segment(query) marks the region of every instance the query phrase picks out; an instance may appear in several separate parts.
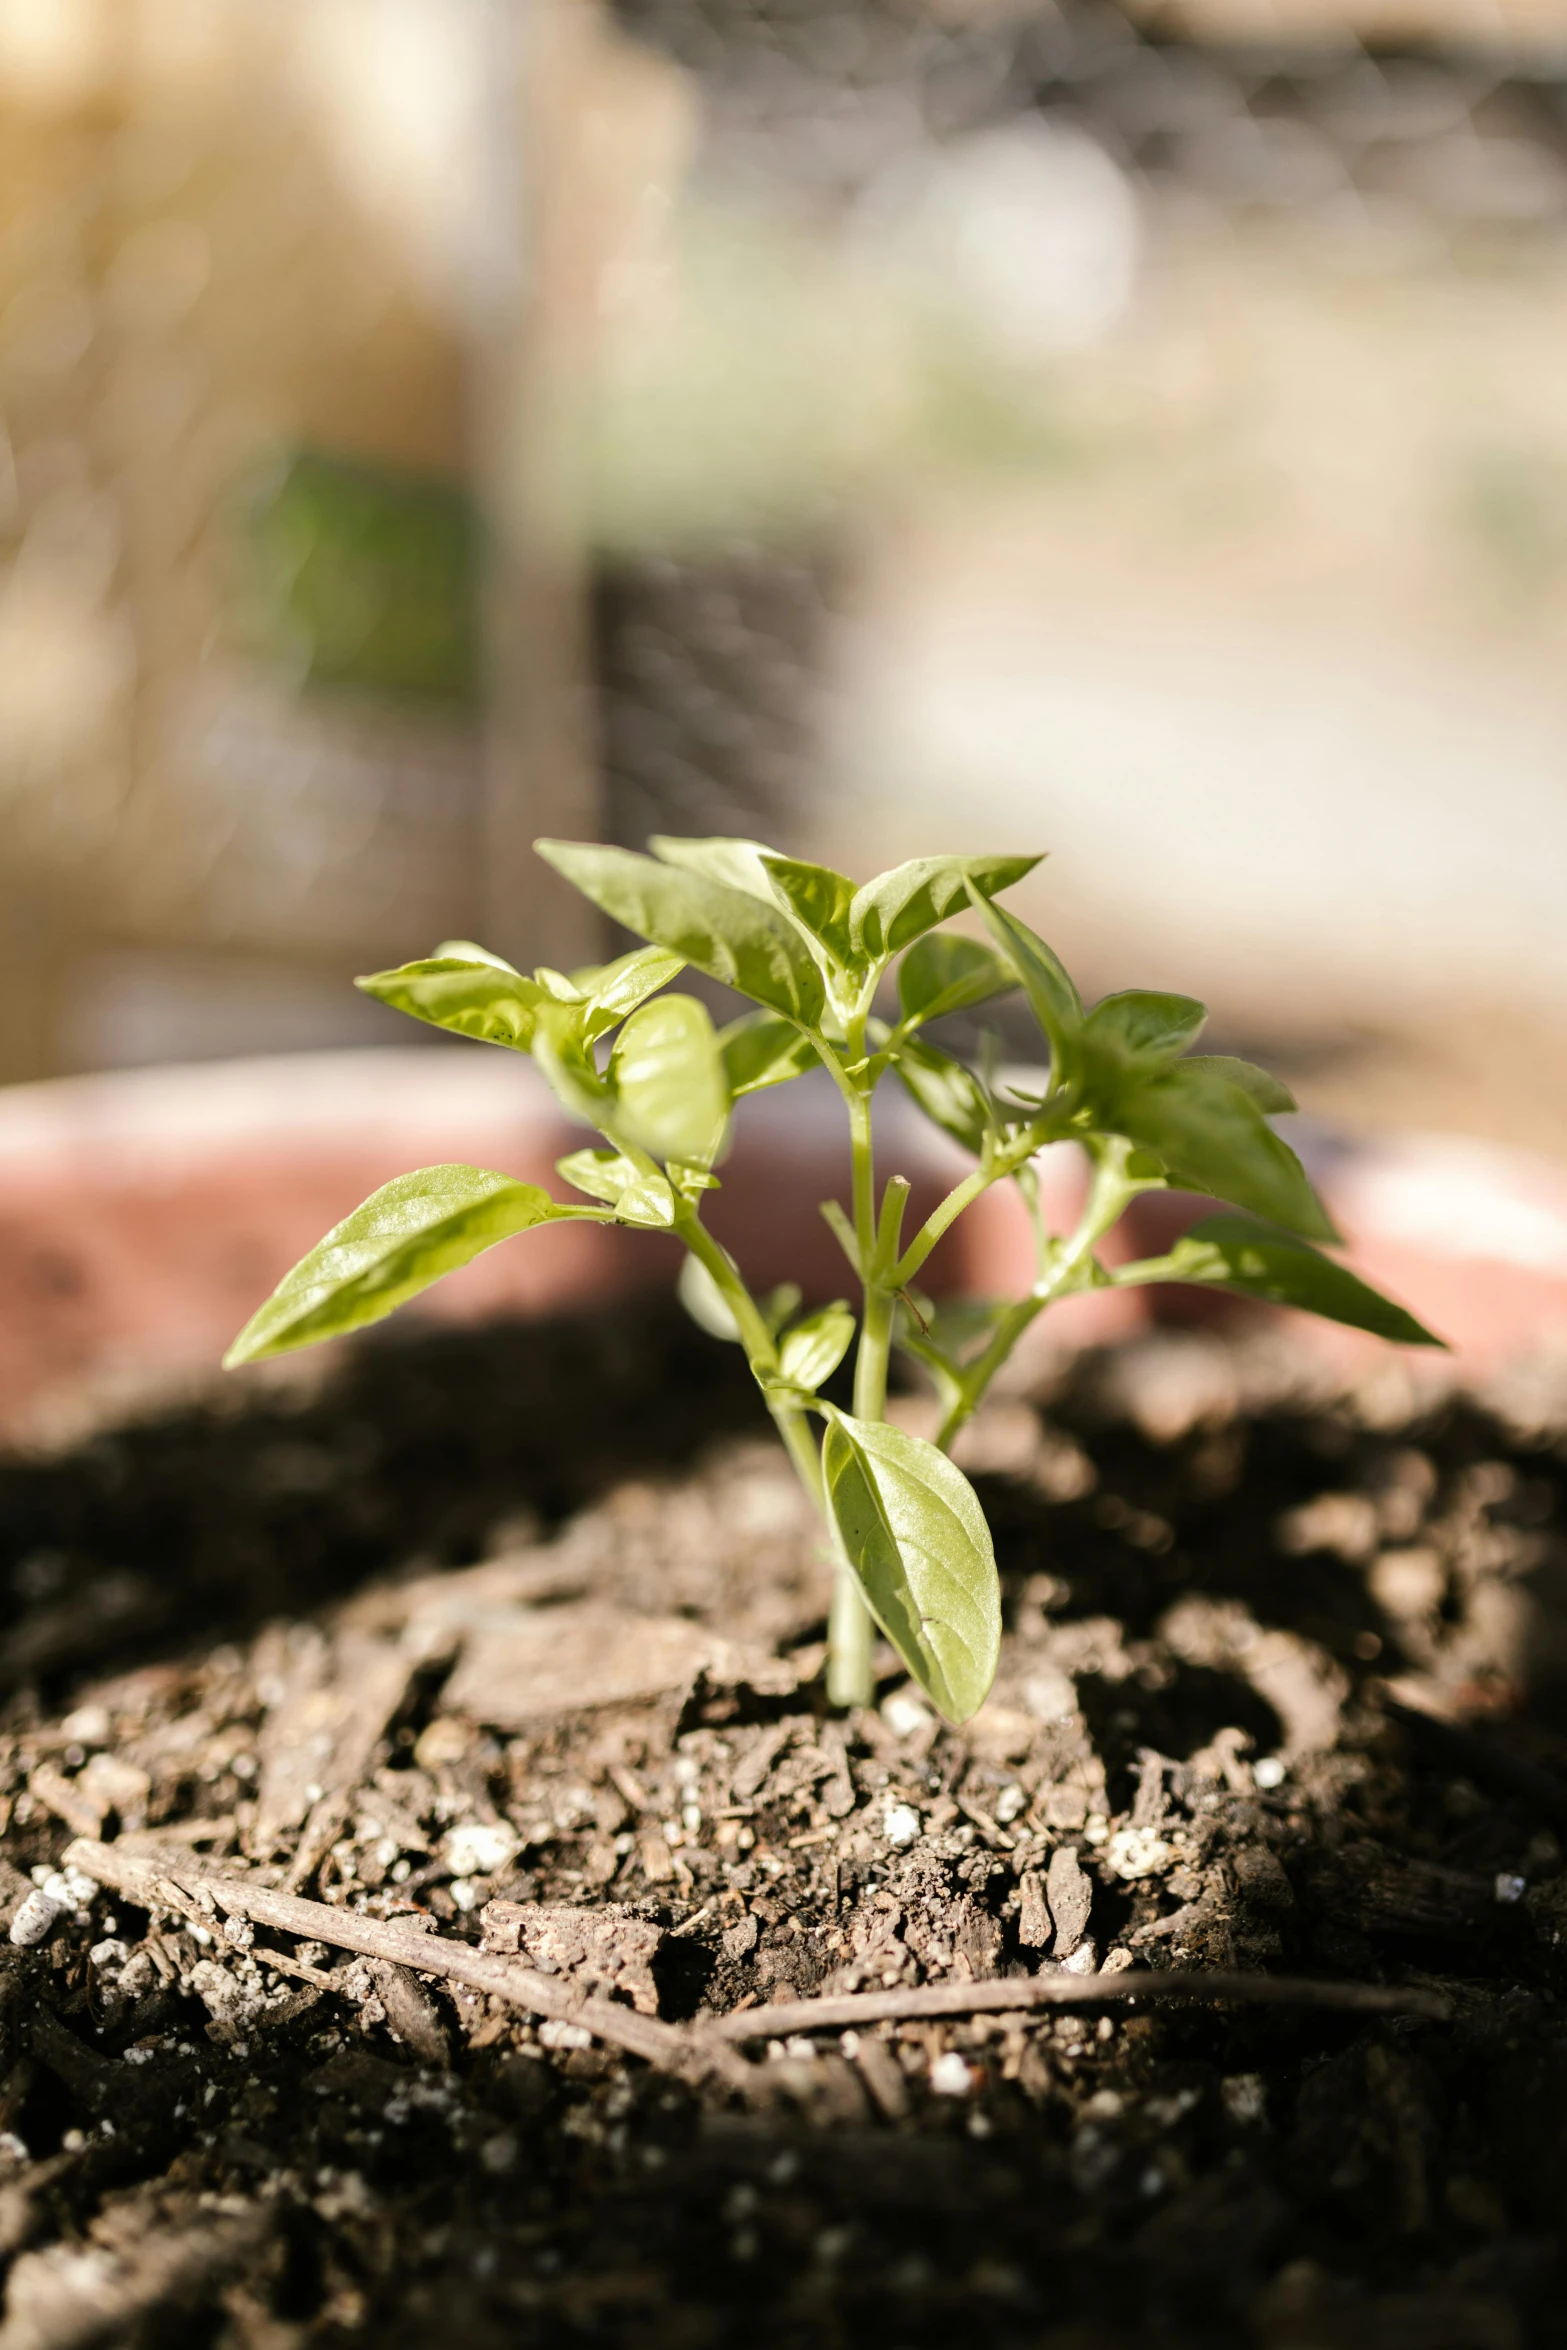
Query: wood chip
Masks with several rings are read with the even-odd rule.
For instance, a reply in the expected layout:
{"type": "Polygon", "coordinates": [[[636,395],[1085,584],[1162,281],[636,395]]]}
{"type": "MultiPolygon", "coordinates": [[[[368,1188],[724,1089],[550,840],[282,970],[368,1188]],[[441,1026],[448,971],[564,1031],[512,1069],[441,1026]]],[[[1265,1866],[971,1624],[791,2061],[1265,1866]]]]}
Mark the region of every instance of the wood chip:
{"type": "Polygon", "coordinates": [[[308,1882],[345,1823],[357,1789],[372,1768],[377,1748],[419,1662],[411,1648],[348,1630],[329,1649],[324,1642],[304,1645],[291,1657],[284,1686],[263,1727],[259,1742],[261,1773],[254,1818],[247,1841],[252,1854],[263,1857],[298,1839],[290,1861],[289,1882],[297,1886],[308,1882]]]}
{"type": "Polygon", "coordinates": [[[237,1822],[232,1814],[213,1818],[195,1818],[182,1821],[164,1823],[154,1828],[124,1829],[115,1841],[125,1850],[158,1849],[167,1844],[232,1848],[237,1840],[237,1822]]]}
{"type": "Polygon", "coordinates": [[[1019,1881],[1020,1900],[1018,1926],[1019,1940],[1026,1948],[1047,1949],[1055,1929],[1047,1899],[1044,1880],[1037,1870],[1026,1870],[1019,1881]]]}
{"type": "Polygon", "coordinates": [[[109,1810],[107,1802],[95,1800],[91,1792],[67,1776],[54,1764],[44,1760],[33,1770],[28,1779],[29,1790],[35,1799],[58,1817],[78,1835],[98,1837],[105,1826],[109,1810]]]}
{"type": "Polygon", "coordinates": [[[407,2047],[421,2065],[444,2070],[451,2064],[451,2051],[445,2025],[432,1997],[410,1968],[382,1959],[367,1959],[364,1964],[382,2008],[390,2035],[407,2047]]]}
{"type": "Polygon", "coordinates": [[[641,2014],[654,2015],[658,2009],[658,1992],[651,1967],[665,1939],[664,1930],[622,1904],[608,1903],[589,1909],[563,1905],[522,1904],[495,1899],[481,1913],[484,1949],[507,1953],[521,1952],[548,1972],[567,1975],[592,1992],[622,1993],[641,2014]]]}
{"type": "Polygon", "coordinates": [[[855,2059],[874,2104],[886,2118],[893,2121],[903,2120],[909,2112],[908,2091],[901,2067],[893,2050],[884,2042],[871,2037],[860,2038],[855,2051],[855,2059]]]}
{"type": "Polygon", "coordinates": [[[646,1833],[639,1839],[639,1852],[644,1876],[649,1883],[661,1883],[673,1881],[676,1876],[676,1865],[667,1840],[661,1832],[654,1830],[646,1833]]]}
{"type": "Polygon", "coordinates": [[[146,1770],[121,1756],[101,1750],[91,1755],[74,1783],[105,1816],[115,1818],[127,1829],[142,1825],[152,1790],[152,1779],[146,1770]]]}
{"type": "Polygon", "coordinates": [[[771,1694],[785,1694],[795,1686],[793,1667],[764,1651],[746,1650],[687,1618],[641,1616],[602,1602],[583,1602],[530,1610],[491,1619],[466,1642],[444,1696],[447,1707],[491,1728],[517,1732],[582,1709],[654,1700],[691,1687],[702,1674],[723,1684],[741,1683],[771,1694]]]}
{"type": "Polygon", "coordinates": [[[377,1581],[342,1606],[334,1621],[343,1628],[384,1635],[408,1630],[416,1644],[433,1648],[442,1632],[457,1633],[500,1610],[580,1596],[587,1583],[585,1564],[546,1547],[502,1554],[465,1568],[436,1572],[399,1581],[377,1581]]]}
{"type": "Polygon", "coordinates": [[[854,1811],[857,1797],[848,1759],[846,1739],[841,1724],[829,1723],[823,1726],[819,1734],[819,1746],[832,1769],[821,1785],[820,1799],[829,1819],[842,1821],[854,1811]]]}
{"type": "Polygon", "coordinates": [[[747,1803],[758,1794],[777,1760],[794,1735],[796,1725],[787,1721],[769,1726],[758,1735],[754,1744],[735,1767],[731,1779],[732,1792],[737,1803],[747,1803]]]}
{"type": "Polygon", "coordinates": [[[1046,1893],[1054,1930],[1052,1954],[1059,1959],[1066,1959],[1078,1948],[1086,1932],[1092,1908],[1093,1888],[1072,1846],[1060,1846],[1051,1855],[1047,1870],[1046,1893]]]}

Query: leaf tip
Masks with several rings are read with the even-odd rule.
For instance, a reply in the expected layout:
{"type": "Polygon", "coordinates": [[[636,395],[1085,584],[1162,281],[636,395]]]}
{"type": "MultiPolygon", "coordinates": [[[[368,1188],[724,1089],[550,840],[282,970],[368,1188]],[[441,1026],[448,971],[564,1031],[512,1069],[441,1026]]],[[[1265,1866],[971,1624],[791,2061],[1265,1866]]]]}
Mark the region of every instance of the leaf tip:
{"type": "Polygon", "coordinates": [[[1402,1342],[1412,1346],[1430,1347],[1448,1353],[1455,1352],[1453,1343],[1430,1329],[1410,1314],[1408,1319],[1412,1327],[1412,1334],[1402,1342]]]}
{"type": "Polygon", "coordinates": [[[565,873],[573,852],[593,845],[545,836],[536,838],[532,844],[536,854],[558,871],[565,873]]]}

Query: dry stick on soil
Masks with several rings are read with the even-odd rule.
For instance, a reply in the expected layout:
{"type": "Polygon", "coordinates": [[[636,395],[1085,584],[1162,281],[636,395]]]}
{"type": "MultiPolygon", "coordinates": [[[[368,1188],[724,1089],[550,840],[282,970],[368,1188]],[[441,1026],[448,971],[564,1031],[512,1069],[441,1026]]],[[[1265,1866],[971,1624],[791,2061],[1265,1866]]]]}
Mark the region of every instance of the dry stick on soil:
{"type": "Polygon", "coordinates": [[[1444,1995],[1426,1989],[1220,1971],[1131,1971],[1078,1975],[1066,1973],[962,1984],[954,1983],[820,1998],[731,2012],[707,2026],[718,2038],[734,2041],[858,2027],[878,2022],[1045,2008],[1092,2007],[1113,2004],[1208,2002],[1314,2007],[1366,2014],[1402,2014],[1430,2021],[1450,2021],[1453,2006],[1444,1995]]]}
{"type": "Polygon", "coordinates": [[[756,2068],[706,2033],[699,2034],[636,2013],[633,2009],[572,1990],[565,1982],[406,1924],[381,1920],[264,1887],[244,1878],[193,1868],[184,1854],[125,1854],[116,1848],[81,1839],[68,1847],[64,1862],[149,1911],[175,1910],[209,1929],[215,1916],[229,1916],[461,1983],[543,2017],[572,2023],[637,2055],[658,2069],[687,2077],[712,2076],[731,2089],[748,2091],[756,2068]]]}
{"type": "Polygon", "coordinates": [[[1304,2006],[1365,2014],[1399,2014],[1430,2021],[1450,2021],[1453,2007],[1444,1995],[1425,1989],[1214,1971],[1127,1972],[1080,1976],[1063,1974],[828,1997],[733,2012],[692,2031],[680,2029],[610,2002],[588,1997],[506,1959],[447,1942],[415,1927],[377,1920],[228,1877],[210,1876],[188,1868],[181,1855],[134,1856],[82,1839],[68,1847],[64,1861],[147,1909],[175,1909],[203,1924],[222,1913],[465,1984],[547,2017],[570,2021],[666,2070],[688,2077],[710,2077],[753,2098],[765,2092],[765,2071],[736,2056],[724,2043],[901,2020],[1044,2008],[1203,2001],[1304,2006]]]}

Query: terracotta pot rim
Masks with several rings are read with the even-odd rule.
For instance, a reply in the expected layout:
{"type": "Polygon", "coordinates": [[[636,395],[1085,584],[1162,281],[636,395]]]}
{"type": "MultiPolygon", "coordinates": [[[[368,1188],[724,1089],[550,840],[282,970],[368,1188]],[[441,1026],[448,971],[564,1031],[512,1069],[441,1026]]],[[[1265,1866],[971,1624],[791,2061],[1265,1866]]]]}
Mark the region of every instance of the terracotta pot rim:
{"type": "MultiPolygon", "coordinates": [[[[502,1168],[559,1189],[555,1158],[583,1143],[526,1057],[439,1043],[167,1066],[48,1081],[0,1092],[0,1432],[18,1433],[58,1391],[145,1364],[156,1379],[212,1372],[228,1339],[288,1266],[375,1187],[408,1168],[454,1159],[502,1168]]],[[[1292,1133],[1348,1242],[1350,1262],[1453,1341],[1465,1372],[1567,1348],[1567,1166],[1482,1141],[1440,1134],[1355,1135],[1303,1118],[1292,1133]]],[[[843,1294],[851,1278],[817,1211],[820,1198],[846,1189],[841,1110],[830,1086],[805,1081],[746,1100],[710,1219],[759,1285],[800,1277],[810,1296],[843,1294]]],[[[669,1285],[678,1255],[670,1241],[593,1225],[568,1225],[491,1252],[419,1302],[437,1320],[558,1310],[669,1285]]],[[[1012,1185],[991,1191],[931,1261],[931,1280],[985,1295],[1021,1295],[1033,1278],[1032,1238],[1012,1185]]],[[[1047,1316],[1051,1345],[1101,1344],[1155,1320],[1203,1318],[1234,1303],[1191,1291],[1101,1290],[1070,1301],[1047,1316]]],[[[907,1171],[930,1204],[973,1162],[922,1121],[896,1086],[885,1089],[883,1168],[907,1171]]],[[[1042,1155],[1041,1181],[1057,1222],[1070,1219],[1082,1182],[1081,1154],[1063,1144],[1042,1155]]],[[[1290,1317],[1308,1350],[1347,1363],[1387,1350],[1333,1326],[1290,1317]]],[[[1136,1246],[1159,1248],[1203,1203],[1151,1194],[1136,1246]]],[[[1403,1357],[1423,1374],[1452,1365],[1454,1356],[1403,1357]]]]}

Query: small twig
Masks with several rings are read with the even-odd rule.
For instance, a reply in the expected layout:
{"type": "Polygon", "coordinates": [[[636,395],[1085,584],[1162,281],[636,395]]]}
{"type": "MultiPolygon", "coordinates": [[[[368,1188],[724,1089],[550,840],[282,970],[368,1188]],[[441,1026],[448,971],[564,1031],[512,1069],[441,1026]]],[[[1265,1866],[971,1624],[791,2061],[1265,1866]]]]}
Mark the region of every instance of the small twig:
{"type": "Polygon", "coordinates": [[[1431,2021],[1449,2021],[1453,2009],[1445,1995],[1421,1988],[1229,1972],[1127,1970],[1083,1975],[1065,1973],[963,1984],[955,1983],[824,1997],[733,2012],[713,2020],[708,2028],[721,2039],[781,2038],[814,2030],[854,2028],[876,2022],[1055,2007],[1070,2008],[1115,2004],[1209,2002],[1312,2007],[1366,2014],[1403,2014],[1431,2021]]]}
{"type": "Polygon", "coordinates": [[[321,1991],[331,1991],[341,1994],[344,1986],[331,1970],[314,1967],[287,1953],[268,1948],[258,1954],[263,1964],[268,1968],[289,1977],[297,1979],[321,1991]]]}
{"type": "MultiPolygon", "coordinates": [[[[748,2090],[753,2066],[716,2042],[710,2031],[698,2034],[571,1988],[565,1981],[540,1974],[505,1956],[482,1952],[398,1921],[386,1921],[257,1885],[238,1875],[209,1873],[180,1853],[133,1855],[83,1838],[68,1846],[64,1862],[147,1910],[174,1910],[209,1928],[215,1915],[235,1916],[304,1940],[314,1940],[457,1982],[544,2017],[573,2023],[664,2071],[688,2077],[715,2076],[727,2087],[748,2090]]],[[[255,1955],[265,1964],[272,1954],[259,1950],[255,1955]]]]}
{"type": "Polygon", "coordinates": [[[959,1810],[988,1837],[994,1846],[1008,1850],[1016,1850],[1017,1838],[1002,1827],[996,1819],[977,1804],[960,1794],[954,1797],[959,1810]]]}
{"type": "Polygon", "coordinates": [[[679,1924],[669,1929],[669,1938],[672,1939],[690,1935],[710,1919],[712,1912],[710,1904],[705,1904],[679,1924]]]}

